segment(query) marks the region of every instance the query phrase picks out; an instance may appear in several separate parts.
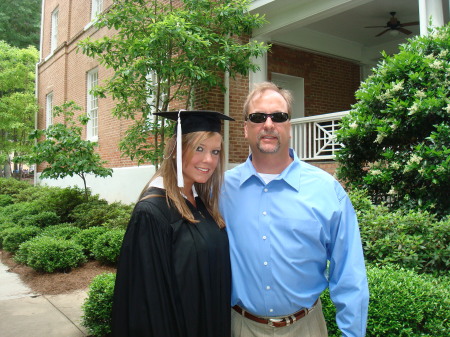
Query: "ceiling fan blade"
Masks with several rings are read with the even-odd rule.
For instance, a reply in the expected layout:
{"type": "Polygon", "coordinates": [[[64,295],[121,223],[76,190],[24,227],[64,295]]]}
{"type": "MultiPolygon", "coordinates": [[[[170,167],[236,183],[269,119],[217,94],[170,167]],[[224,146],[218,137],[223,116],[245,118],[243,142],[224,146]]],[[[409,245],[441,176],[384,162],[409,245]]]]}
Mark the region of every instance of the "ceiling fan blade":
{"type": "Polygon", "coordinates": [[[363,28],[386,28],[386,26],[366,26],[363,28]]]}
{"type": "Polygon", "coordinates": [[[396,29],[403,33],[407,35],[411,34],[412,32],[406,29],[402,28],[400,28],[396,29]]]}
{"type": "Polygon", "coordinates": [[[376,35],[376,37],[380,36],[389,31],[390,30],[392,29],[389,28],[376,35]]]}
{"type": "Polygon", "coordinates": [[[400,24],[400,27],[408,26],[419,25],[420,22],[416,21],[417,22],[409,22],[400,24]]]}

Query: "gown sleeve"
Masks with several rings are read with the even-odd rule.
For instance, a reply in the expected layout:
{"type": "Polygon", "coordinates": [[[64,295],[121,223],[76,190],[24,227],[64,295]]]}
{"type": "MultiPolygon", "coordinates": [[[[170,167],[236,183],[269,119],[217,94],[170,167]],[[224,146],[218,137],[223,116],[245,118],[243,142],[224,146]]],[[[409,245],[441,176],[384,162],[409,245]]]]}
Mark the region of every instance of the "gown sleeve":
{"type": "MultiPolygon", "coordinates": [[[[118,337],[163,336],[183,337],[186,330],[181,309],[175,304],[180,302],[171,261],[171,240],[172,228],[169,224],[168,216],[168,210],[162,211],[158,204],[148,199],[138,203],[134,210],[124,238],[118,264],[113,302],[112,319],[112,336],[118,337]]],[[[155,197],[161,199],[165,202],[165,198],[155,197]]]]}

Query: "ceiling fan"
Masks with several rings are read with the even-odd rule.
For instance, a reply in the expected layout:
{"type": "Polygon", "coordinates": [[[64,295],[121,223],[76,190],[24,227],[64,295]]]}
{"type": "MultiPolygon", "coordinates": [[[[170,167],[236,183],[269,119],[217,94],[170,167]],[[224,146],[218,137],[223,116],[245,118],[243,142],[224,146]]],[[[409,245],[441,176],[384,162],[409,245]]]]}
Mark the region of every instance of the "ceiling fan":
{"type": "Polygon", "coordinates": [[[402,27],[409,26],[417,25],[420,23],[417,21],[413,22],[401,23],[400,22],[395,16],[396,12],[390,12],[391,16],[390,20],[387,22],[385,26],[367,26],[363,28],[388,28],[376,35],[376,37],[380,36],[389,31],[398,31],[403,33],[407,35],[411,34],[412,32],[402,27]]]}

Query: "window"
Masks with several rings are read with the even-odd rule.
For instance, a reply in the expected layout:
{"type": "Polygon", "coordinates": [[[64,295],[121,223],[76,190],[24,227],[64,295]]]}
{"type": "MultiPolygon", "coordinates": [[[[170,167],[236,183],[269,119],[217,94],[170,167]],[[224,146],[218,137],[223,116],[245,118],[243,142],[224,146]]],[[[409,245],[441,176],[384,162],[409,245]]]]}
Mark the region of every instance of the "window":
{"type": "Polygon", "coordinates": [[[98,97],[93,94],[92,91],[98,84],[98,69],[94,69],[89,71],[87,75],[87,114],[90,119],[87,125],[87,138],[94,141],[98,140],[98,97]]]}
{"type": "Polygon", "coordinates": [[[52,13],[51,18],[51,54],[55,50],[58,45],[58,23],[59,9],[55,9],[52,13]]]}
{"type": "Polygon", "coordinates": [[[46,95],[46,128],[47,128],[53,124],[53,92],[52,92],[46,95]]]}
{"type": "Polygon", "coordinates": [[[99,13],[101,13],[103,9],[103,0],[92,0],[91,18],[91,20],[96,20],[97,17],[99,13]]]}

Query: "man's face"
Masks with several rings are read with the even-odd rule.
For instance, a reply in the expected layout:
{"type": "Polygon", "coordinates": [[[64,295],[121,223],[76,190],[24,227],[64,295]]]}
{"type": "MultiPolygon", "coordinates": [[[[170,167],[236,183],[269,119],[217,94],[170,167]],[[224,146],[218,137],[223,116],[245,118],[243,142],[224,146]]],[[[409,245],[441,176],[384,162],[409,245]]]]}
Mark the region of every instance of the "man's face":
{"type": "MultiPolygon", "coordinates": [[[[291,137],[291,125],[290,121],[278,123],[273,122],[271,118],[267,118],[265,122],[261,123],[254,123],[249,120],[245,121],[244,128],[244,134],[251,148],[253,154],[260,153],[268,154],[275,153],[284,153],[288,154],[289,145],[289,141],[291,137]]],[[[278,112],[288,113],[288,108],[285,99],[278,93],[272,90],[266,90],[260,95],[254,98],[249,105],[249,115],[256,112],[270,114],[278,112]]]]}

